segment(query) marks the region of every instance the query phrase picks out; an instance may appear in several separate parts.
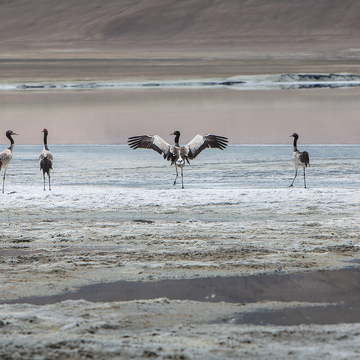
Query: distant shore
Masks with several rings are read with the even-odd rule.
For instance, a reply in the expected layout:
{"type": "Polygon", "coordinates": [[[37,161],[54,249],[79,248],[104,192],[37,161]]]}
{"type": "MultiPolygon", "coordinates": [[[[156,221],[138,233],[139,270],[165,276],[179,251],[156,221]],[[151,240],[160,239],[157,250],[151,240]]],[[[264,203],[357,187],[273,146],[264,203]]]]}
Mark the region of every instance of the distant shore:
{"type": "Polygon", "coordinates": [[[43,90],[47,91],[58,90],[101,90],[142,89],[223,89],[248,90],[278,90],[326,88],[348,88],[360,86],[360,75],[348,74],[280,74],[278,75],[236,76],[235,77],[218,79],[219,78],[175,80],[160,81],[124,82],[115,81],[107,82],[76,82],[70,83],[53,81],[45,83],[33,82],[18,84],[0,83],[0,91],[31,90],[43,90]]]}

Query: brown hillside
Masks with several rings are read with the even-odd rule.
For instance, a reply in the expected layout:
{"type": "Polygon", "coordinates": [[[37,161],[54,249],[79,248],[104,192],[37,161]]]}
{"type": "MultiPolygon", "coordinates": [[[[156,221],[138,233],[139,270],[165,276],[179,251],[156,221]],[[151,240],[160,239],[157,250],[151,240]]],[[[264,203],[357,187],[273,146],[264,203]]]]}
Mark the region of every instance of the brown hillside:
{"type": "Polygon", "coordinates": [[[356,0],[303,0],[299,1],[279,0],[153,0],[149,1],[131,0],[0,0],[0,79],[18,81],[74,80],[156,79],[210,77],[225,77],[250,74],[270,74],[308,72],[341,72],[360,73],[360,35],[360,2],[356,0]]]}
{"type": "Polygon", "coordinates": [[[0,40],[3,46],[21,45],[27,48],[35,46],[41,48],[45,46],[66,47],[116,47],[124,45],[134,48],[154,46],[168,48],[224,47],[229,48],[242,46],[273,47],[281,49],[289,45],[314,51],[320,45],[320,50],[351,51],[351,46],[356,47],[360,29],[360,2],[356,0],[305,0],[299,1],[277,0],[157,0],[147,1],[125,0],[61,0],[6,0],[0,2],[0,40]]]}

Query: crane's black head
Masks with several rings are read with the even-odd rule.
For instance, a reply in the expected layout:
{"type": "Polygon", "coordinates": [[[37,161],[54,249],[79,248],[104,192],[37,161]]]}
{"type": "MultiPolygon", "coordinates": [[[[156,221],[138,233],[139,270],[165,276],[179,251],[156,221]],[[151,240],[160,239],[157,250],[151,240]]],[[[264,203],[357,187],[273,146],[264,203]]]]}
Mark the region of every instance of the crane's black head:
{"type": "Polygon", "coordinates": [[[175,131],[171,134],[169,135],[180,136],[180,132],[179,131],[175,131]]]}
{"type": "Polygon", "coordinates": [[[48,130],[45,128],[40,132],[42,132],[47,135],[48,134],[48,130]]]}
{"type": "Polygon", "coordinates": [[[296,133],[292,133],[294,134],[290,135],[290,137],[293,137],[297,140],[299,137],[300,136],[296,133]]]}
{"type": "Polygon", "coordinates": [[[7,137],[13,135],[19,135],[15,133],[11,130],[8,130],[6,133],[6,135],[7,137]]]}

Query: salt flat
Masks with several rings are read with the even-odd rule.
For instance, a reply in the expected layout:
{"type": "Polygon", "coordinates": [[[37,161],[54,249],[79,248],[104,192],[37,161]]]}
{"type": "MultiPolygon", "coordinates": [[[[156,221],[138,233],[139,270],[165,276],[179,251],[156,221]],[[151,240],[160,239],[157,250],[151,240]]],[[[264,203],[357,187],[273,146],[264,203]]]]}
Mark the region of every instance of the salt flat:
{"type": "MultiPolygon", "coordinates": [[[[244,275],[295,274],[357,266],[359,259],[359,173],[358,168],[359,88],[321,88],[282,90],[234,91],[230,89],[136,89],[103,91],[88,87],[63,92],[50,87],[55,84],[150,83],[289,74],[359,74],[359,2],[355,0],[336,2],[306,0],[299,3],[256,0],[243,1],[229,0],[179,2],[175,1],[77,1],[32,0],[0,3],[0,76],[3,86],[30,85],[19,91],[1,91],[2,109],[2,135],[9,128],[20,134],[16,141],[14,157],[7,174],[6,193],[0,197],[0,253],[1,301],[31,296],[52,295],[76,291],[79,286],[121,280],[152,282],[163,279],[200,279],[204,277],[244,275]],[[158,154],[125,150],[126,137],[143,133],[158,134],[171,143],[168,133],[182,131],[182,142],[186,143],[196,134],[206,132],[228,136],[232,145],[224,152],[205,152],[185,170],[185,190],[173,187],[174,172],[158,154]],[[288,188],[294,172],[289,137],[294,131],[300,134],[299,148],[310,152],[311,167],[308,171],[308,189],[303,189],[301,176],[292,189],[288,188]],[[45,126],[50,132],[50,147],[55,157],[52,192],[43,192],[37,158],[42,148],[40,132],[45,126]],[[238,146],[232,144],[281,144],[273,147],[238,146]],[[89,144],[85,146],[59,146],[54,144],[89,144]],[[46,84],[43,90],[30,87],[46,84]],[[93,144],[114,144],[104,148],[93,144]]],[[[211,359],[265,358],[270,359],[358,359],[359,324],[268,326],[236,324],[236,316],[264,310],[303,309],[309,306],[325,310],[334,304],[299,301],[288,303],[277,301],[238,304],[172,300],[162,297],[158,299],[97,303],[73,299],[52,305],[0,304],[0,357],[15,359],[83,359],[87,358],[122,359],[136,358],[211,359]]]]}
{"type": "MultiPolygon", "coordinates": [[[[8,300],[31,296],[53,295],[76,290],[80,286],[122,280],[149,282],[163,280],[295,273],[357,266],[359,259],[359,199],[357,162],[358,146],[305,146],[311,155],[311,166],[308,170],[308,188],[304,190],[301,175],[292,189],[288,187],[294,173],[291,157],[291,145],[265,146],[230,146],[223,152],[210,149],[185,169],[185,190],[173,186],[174,171],[154,152],[134,151],[125,146],[51,146],[58,166],[53,171],[53,188],[52,192],[42,190],[42,178],[37,169],[37,153],[40,146],[19,146],[6,183],[7,193],[2,196],[1,229],[1,300],[8,300]],[[80,166],[67,160],[80,158],[83,153],[88,154],[80,166]],[[98,167],[106,169],[106,176],[98,177],[98,167]],[[152,162],[151,172],[143,155],[148,155],[152,162]]],[[[151,353],[160,357],[181,356],[201,359],[214,353],[229,359],[250,352],[254,358],[265,355],[270,358],[286,357],[291,350],[296,358],[326,355],[329,351],[349,357],[355,356],[357,349],[352,345],[358,333],[358,325],[311,325],[296,327],[221,325],[204,324],[251,311],[325,305],[305,302],[260,302],[247,305],[159,299],[139,301],[95,304],[79,300],[50,305],[0,305],[3,353],[16,352],[21,356],[53,354],[59,357],[73,355],[72,349],[111,358],[115,356],[130,357],[141,351],[141,357],[151,353]],[[318,340],[333,341],[318,353],[318,340]],[[274,336],[280,336],[275,349],[271,345],[274,336]]]]}

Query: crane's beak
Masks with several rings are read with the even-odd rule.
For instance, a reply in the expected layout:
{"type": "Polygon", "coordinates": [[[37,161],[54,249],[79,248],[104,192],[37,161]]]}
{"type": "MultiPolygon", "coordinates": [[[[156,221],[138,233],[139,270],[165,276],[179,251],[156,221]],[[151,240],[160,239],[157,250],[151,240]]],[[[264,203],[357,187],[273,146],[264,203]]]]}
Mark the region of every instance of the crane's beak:
{"type": "Polygon", "coordinates": [[[16,133],[12,132],[11,135],[19,135],[16,133]]]}
{"type": "Polygon", "coordinates": [[[176,135],[173,133],[169,134],[172,135],[176,135]]]}
{"type": "Polygon", "coordinates": [[[289,137],[294,137],[294,135],[290,135],[289,137]]]}

